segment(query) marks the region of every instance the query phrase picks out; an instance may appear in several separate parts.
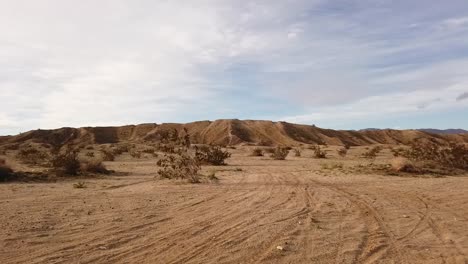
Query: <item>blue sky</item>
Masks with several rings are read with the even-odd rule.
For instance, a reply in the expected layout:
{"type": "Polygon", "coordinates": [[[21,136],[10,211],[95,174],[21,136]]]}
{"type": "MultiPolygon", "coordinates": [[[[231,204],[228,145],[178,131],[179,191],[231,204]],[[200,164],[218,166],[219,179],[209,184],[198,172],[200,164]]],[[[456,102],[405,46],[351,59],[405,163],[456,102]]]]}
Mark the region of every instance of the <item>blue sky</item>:
{"type": "Polygon", "coordinates": [[[0,134],[11,134],[39,128],[118,125],[148,122],[184,122],[225,118],[281,120],[338,129],[355,129],[371,127],[390,128],[468,128],[468,2],[460,0],[439,1],[421,0],[398,1],[380,0],[353,0],[333,1],[327,0],[265,1],[223,0],[159,1],[141,0],[83,1],[61,0],[0,0],[0,134]]]}

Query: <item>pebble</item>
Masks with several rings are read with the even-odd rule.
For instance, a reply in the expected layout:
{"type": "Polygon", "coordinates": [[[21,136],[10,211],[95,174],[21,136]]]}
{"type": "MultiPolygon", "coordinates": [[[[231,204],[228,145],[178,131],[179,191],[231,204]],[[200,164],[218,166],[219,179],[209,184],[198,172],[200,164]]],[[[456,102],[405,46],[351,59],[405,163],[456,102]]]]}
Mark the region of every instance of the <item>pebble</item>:
{"type": "Polygon", "coordinates": [[[281,246],[277,246],[276,249],[282,251],[285,249],[281,246]]]}

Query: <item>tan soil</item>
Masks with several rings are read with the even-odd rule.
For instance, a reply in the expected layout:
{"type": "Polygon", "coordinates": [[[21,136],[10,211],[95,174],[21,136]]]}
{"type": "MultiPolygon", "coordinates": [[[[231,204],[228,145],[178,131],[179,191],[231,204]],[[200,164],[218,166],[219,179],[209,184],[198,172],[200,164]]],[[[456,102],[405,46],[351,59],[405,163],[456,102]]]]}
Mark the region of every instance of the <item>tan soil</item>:
{"type": "MultiPolygon", "coordinates": [[[[0,184],[0,263],[9,263],[468,263],[468,175],[455,177],[407,177],[361,174],[349,170],[350,166],[369,163],[352,155],[357,150],[351,149],[351,157],[322,160],[312,159],[310,150],[303,150],[303,157],[289,157],[284,161],[275,161],[265,157],[249,157],[249,148],[237,148],[225,167],[204,167],[204,174],[216,169],[219,183],[189,184],[169,181],[155,180],[155,159],[132,160],[121,157],[115,162],[107,163],[110,168],[122,172],[130,172],[129,176],[109,176],[103,179],[85,179],[87,189],[74,189],[77,179],[48,183],[16,183],[0,184]],[[320,163],[343,162],[345,170],[321,169],[320,163]]],[[[389,157],[380,157],[376,162],[383,162],[389,157]]]]}

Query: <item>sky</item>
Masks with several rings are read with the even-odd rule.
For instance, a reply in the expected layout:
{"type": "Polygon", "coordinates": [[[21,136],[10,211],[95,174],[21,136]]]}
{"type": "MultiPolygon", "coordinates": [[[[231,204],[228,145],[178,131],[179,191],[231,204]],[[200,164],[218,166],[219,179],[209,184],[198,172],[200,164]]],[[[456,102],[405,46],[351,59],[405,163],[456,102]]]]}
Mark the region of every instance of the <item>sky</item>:
{"type": "Polygon", "coordinates": [[[231,118],[285,121],[336,129],[385,128],[468,128],[468,2],[464,0],[262,0],[256,1],[232,0],[0,0],[0,135],[14,134],[40,128],[122,125],[144,123],[185,122],[231,118]]]}

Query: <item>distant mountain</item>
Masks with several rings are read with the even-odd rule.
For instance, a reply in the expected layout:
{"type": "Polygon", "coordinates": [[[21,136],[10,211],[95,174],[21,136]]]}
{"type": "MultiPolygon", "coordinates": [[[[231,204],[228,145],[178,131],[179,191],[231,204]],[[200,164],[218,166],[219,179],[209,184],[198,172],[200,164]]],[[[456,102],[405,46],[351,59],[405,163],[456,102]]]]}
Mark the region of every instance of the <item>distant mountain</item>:
{"type": "Polygon", "coordinates": [[[190,137],[192,143],[230,145],[244,144],[277,145],[320,144],[337,145],[349,145],[354,146],[376,144],[408,144],[418,141],[427,141],[445,143],[449,141],[454,142],[468,142],[468,134],[438,134],[415,130],[370,129],[365,131],[337,130],[325,129],[314,126],[294,124],[283,122],[278,122],[255,120],[224,119],[213,121],[201,121],[183,124],[172,123],[131,125],[118,127],[99,127],[65,128],[50,130],[36,130],[27,132],[14,136],[0,137],[0,145],[37,143],[57,146],[68,144],[85,146],[91,144],[106,144],[122,142],[157,142],[165,135],[175,130],[190,137]]]}
{"type": "Polygon", "coordinates": [[[443,130],[437,129],[432,129],[428,128],[426,129],[417,129],[420,131],[432,133],[437,134],[467,134],[468,132],[467,130],[461,129],[447,129],[443,130]]]}
{"type": "MultiPolygon", "coordinates": [[[[430,133],[444,135],[467,134],[468,134],[468,131],[463,129],[443,129],[445,130],[437,129],[425,128],[423,129],[414,129],[418,131],[430,133]]],[[[370,131],[391,130],[393,129],[388,128],[382,129],[376,128],[368,128],[359,130],[357,130],[361,132],[370,131]]]]}

